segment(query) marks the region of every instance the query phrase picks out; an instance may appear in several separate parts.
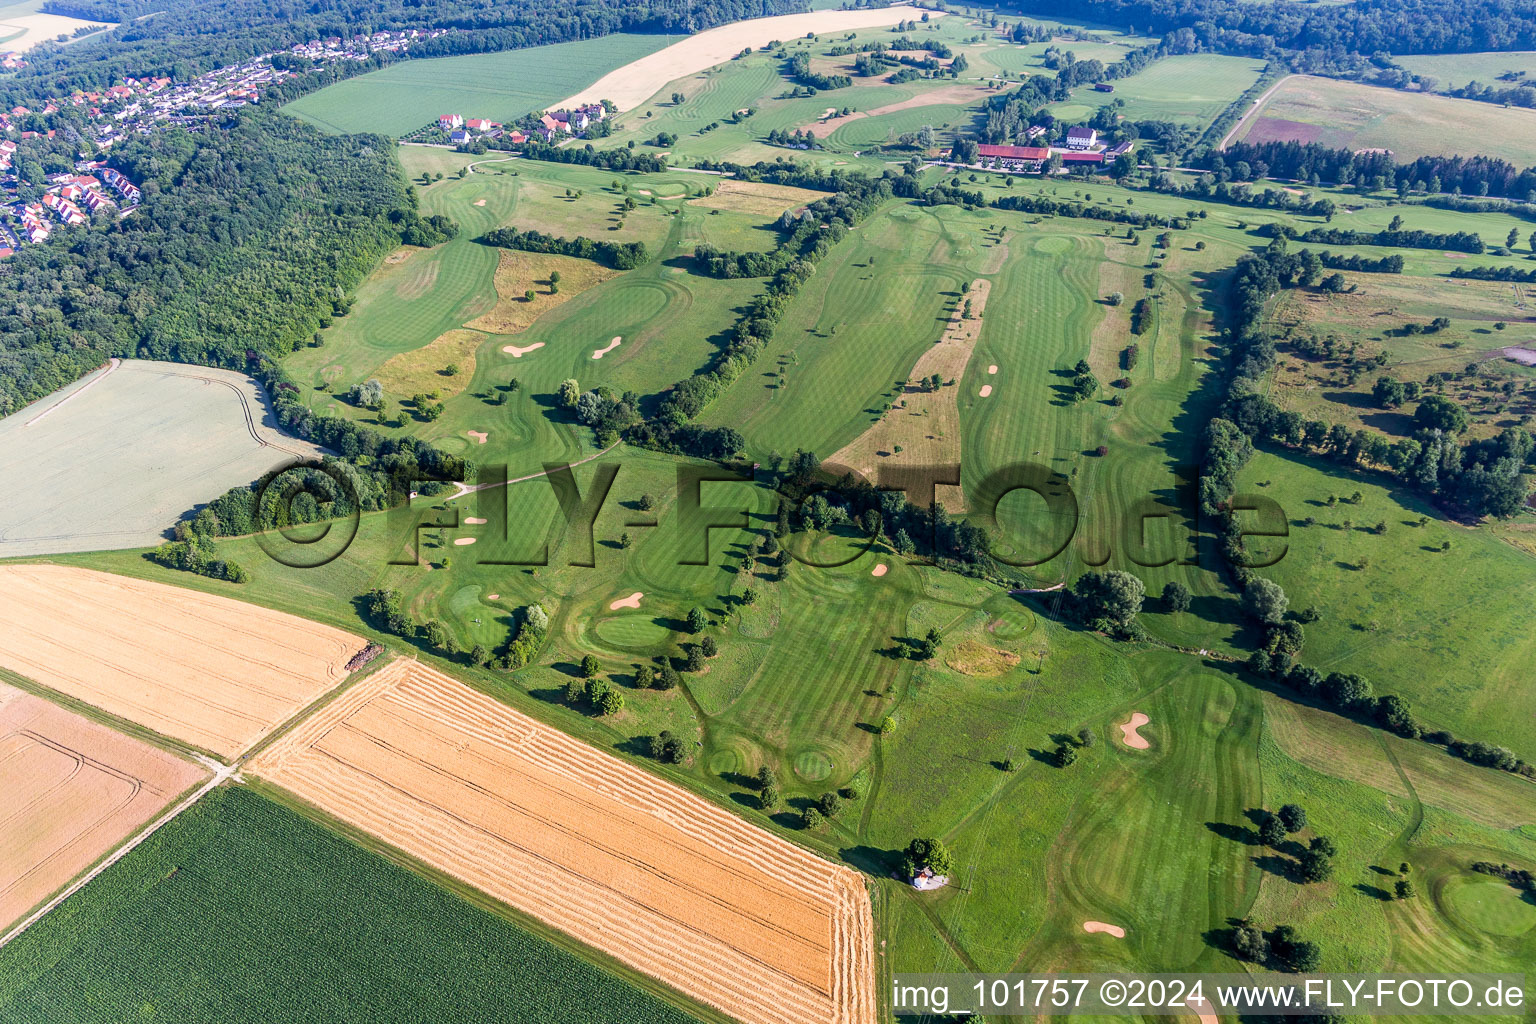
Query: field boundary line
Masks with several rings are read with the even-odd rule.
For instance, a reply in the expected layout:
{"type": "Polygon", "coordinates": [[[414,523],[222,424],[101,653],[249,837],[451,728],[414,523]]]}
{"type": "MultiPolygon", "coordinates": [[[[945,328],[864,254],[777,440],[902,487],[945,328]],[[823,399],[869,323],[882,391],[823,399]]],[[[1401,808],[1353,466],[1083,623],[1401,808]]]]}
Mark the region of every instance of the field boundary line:
{"type": "Polygon", "coordinates": [[[118,368],[122,362],[121,358],[111,357],[105,370],[88,380],[75,390],[39,413],[31,419],[23,422],[23,429],[30,427],[95,385],[118,368]]]}
{"type": "Polygon", "coordinates": [[[0,938],[0,949],[11,942],[103,872],[119,861],[162,827],[198,802],[202,797],[225,781],[237,776],[238,768],[233,765],[227,765],[199,756],[199,762],[210,768],[217,765],[211,777],[177,805],[119,846],[97,864],[0,938]]]}
{"type": "Polygon", "coordinates": [[[1232,141],[1237,132],[1243,128],[1257,113],[1276,91],[1292,78],[1297,76],[1293,74],[1287,74],[1268,89],[1255,100],[1249,110],[1243,113],[1234,125],[1221,140],[1216,147],[1218,151],[1224,151],[1232,141]]]}

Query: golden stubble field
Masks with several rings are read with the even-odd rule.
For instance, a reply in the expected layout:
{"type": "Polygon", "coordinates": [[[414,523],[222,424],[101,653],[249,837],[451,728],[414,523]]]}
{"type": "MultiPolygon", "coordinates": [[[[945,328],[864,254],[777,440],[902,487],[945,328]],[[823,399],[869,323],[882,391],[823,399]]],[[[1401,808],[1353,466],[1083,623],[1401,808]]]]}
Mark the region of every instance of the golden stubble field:
{"type": "Polygon", "coordinates": [[[0,930],[52,895],[208,773],[204,769],[12,687],[0,683],[0,930]]]}
{"type": "Polygon", "coordinates": [[[402,659],[358,684],[254,758],[246,768],[351,824],[672,987],[749,1024],[864,1024],[875,1021],[872,921],[868,894],[860,876],[764,831],[698,797],[553,729],[419,663],[402,659]]]}
{"type": "Polygon", "coordinates": [[[347,677],[346,662],[366,644],[360,637],[311,621],[228,598],[162,584],[73,567],[37,564],[0,565],[0,666],[41,685],[182,742],[229,758],[240,754],[347,677]]]}

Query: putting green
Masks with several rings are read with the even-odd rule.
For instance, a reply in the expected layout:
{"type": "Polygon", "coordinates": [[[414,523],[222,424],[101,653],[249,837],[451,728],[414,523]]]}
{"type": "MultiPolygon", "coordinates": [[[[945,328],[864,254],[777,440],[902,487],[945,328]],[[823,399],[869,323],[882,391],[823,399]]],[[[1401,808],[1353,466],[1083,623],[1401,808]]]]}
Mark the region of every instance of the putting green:
{"type": "Polygon", "coordinates": [[[811,749],[802,751],[794,755],[793,764],[796,774],[804,780],[814,782],[824,780],[831,775],[833,768],[832,758],[820,750],[811,749]]]}
{"type": "Polygon", "coordinates": [[[658,623],[653,616],[646,614],[630,614],[605,618],[598,621],[595,628],[598,637],[610,645],[625,648],[649,648],[665,642],[672,632],[665,626],[658,623]]]}
{"type": "Polygon", "coordinates": [[[1449,879],[1441,895],[1442,901],[1448,910],[1474,929],[1491,935],[1519,936],[1536,927],[1536,905],[1504,880],[1482,876],[1464,877],[1449,879]]]}

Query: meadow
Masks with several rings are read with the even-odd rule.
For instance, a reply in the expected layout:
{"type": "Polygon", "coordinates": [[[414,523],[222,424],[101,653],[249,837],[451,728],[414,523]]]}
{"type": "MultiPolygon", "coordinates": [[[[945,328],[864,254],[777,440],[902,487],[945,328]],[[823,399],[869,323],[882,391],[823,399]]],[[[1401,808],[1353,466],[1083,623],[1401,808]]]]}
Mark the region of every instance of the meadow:
{"type": "Polygon", "coordinates": [[[478,1021],[490,1019],[600,1019],[631,1024],[681,1024],[699,1019],[599,968],[566,948],[519,927],[505,911],[469,901],[245,788],[215,789],[0,953],[0,1020],[22,1024],[117,1022],[132,1019],[245,1022],[478,1021]]]}
{"type": "MultiPolygon", "coordinates": [[[[1075,89],[1071,98],[1050,107],[1052,114],[1069,121],[1086,120],[1101,105],[1117,100],[1124,100],[1123,115],[1132,120],[1165,120],[1198,128],[1206,127],[1239,96],[1257,81],[1265,66],[1262,60],[1205,54],[1172,55],[1156,61],[1136,74],[1113,82],[1113,94],[1099,93],[1087,85],[1075,89]]],[[[1072,44],[1061,44],[1074,50],[1072,44]]]]}
{"type": "Polygon", "coordinates": [[[1474,81],[1497,89],[1514,83],[1501,81],[1501,76],[1511,72],[1521,75],[1536,75],[1536,51],[1465,53],[1441,55],[1406,55],[1396,58],[1397,62],[1412,73],[1433,77],[1439,90],[1458,88],[1474,81]]]}
{"type": "Polygon", "coordinates": [[[396,62],[389,67],[346,79],[287,104],[282,110],[334,133],[374,132],[397,137],[434,122],[441,114],[453,113],[509,123],[526,114],[553,105],[567,94],[590,84],[610,69],[656,51],[675,41],[675,37],[657,34],[614,33],[596,38],[490,53],[396,62]]]}
{"type": "Polygon", "coordinates": [[[1504,158],[1523,168],[1536,162],[1536,111],[1422,93],[1413,93],[1344,81],[1301,75],[1287,78],[1243,129],[1240,139],[1250,142],[1288,140],[1319,143],[1334,148],[1389,150],[1397,161],[1407,162],[1424,155],[1487,155],[1504,158]]]}

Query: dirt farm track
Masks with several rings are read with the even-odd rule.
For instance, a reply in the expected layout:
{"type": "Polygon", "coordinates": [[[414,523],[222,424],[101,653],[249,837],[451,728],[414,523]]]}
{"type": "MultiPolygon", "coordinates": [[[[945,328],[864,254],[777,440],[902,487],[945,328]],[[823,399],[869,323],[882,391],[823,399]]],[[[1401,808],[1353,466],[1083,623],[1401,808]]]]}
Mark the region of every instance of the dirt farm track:
{"type": "Polygon", "coordinates": [[[208,775],[203,769],[9,686],[0,683],[0,870],[0,931],[61,887],[195,782],[208,775]]]}
{"type": "Polygon", "coordinates": [[[245,769],[511,905],[747,1024],[872,1024],[875,1018],[872,924],[868,894],[858,873],[817,857],[681,789],[567,736],[417,662],[401,660],[367,678],[258,755],[245,769]]]}
{"type": "Polygon", "coordinates": [[[183,742],[229,758],[245,750],[348,676],[345,664],[365,641],[341,630],[243,602],[166,585],[72,567],[16,564],[0,566],[0,666],[32,681],[183,742]]]}

